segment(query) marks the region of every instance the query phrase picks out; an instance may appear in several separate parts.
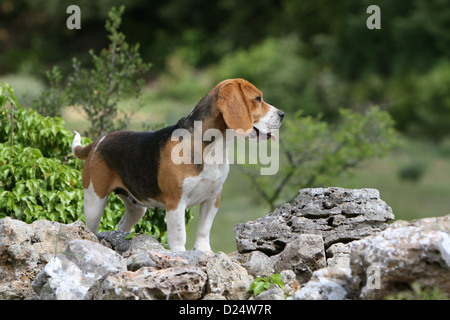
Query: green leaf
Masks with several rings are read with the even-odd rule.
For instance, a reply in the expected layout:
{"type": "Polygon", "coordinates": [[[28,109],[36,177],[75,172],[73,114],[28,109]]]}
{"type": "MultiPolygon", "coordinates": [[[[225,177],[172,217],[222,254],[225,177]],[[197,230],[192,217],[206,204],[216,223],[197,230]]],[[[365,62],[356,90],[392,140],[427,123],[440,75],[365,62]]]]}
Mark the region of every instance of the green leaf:
{"type": "Polygon", "coordinates": [[[284,289],[284,285],[281,274],[274,274],[269,277],[272,279],[273,283],[278,285],[281,289],[284,289]]]}

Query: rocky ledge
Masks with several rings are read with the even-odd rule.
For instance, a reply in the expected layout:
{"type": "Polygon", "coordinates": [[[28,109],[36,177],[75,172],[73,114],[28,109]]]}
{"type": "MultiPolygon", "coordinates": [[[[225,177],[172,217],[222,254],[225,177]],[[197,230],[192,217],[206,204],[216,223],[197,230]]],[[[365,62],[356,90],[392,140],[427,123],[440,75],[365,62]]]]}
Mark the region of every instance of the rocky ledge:
{"type": "Polygon", "coordinates": [[[126,233],[115,231],[94,235],[80,221],[68,225],[42,220],[29,224],[8,217],[0,220],[0,299],[225,299],[243,300],[250,299],[380,299],[407,289],[414,283],[436,288],[450,297],[450,215],[407,222],[398,220],[389,226],[386,222],[394,218],[391,208],[380,199],[378,191],[373,189],[354,190],[338,188],[301,189],[293,204],[285,204],[267,216],[244,224],[238,224],[235,229],[238,251],[227,255],[222,252],[211,254],[199,251],[174,252],[167,250],[151,236],[141,235],[129,240],[124,239],[126,233]],[[255,297],[248,290],[256,277],[270,276],[275,273],[280,273],[285,287],[274,286],[255,297]]]}

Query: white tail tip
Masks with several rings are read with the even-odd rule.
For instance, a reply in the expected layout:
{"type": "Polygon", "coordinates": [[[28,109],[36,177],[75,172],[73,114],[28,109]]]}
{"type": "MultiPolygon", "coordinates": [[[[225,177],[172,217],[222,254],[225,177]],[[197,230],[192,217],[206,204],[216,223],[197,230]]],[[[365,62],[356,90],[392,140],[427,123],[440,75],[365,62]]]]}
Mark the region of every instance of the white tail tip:
{"type": "Polygon", "coordinates": [[[72,144],[72,152],[75,153],[75,149],[77,146],[81,146],[81,138],[80,134],[76,131],[74,131],[75,136],[72,144]]]}

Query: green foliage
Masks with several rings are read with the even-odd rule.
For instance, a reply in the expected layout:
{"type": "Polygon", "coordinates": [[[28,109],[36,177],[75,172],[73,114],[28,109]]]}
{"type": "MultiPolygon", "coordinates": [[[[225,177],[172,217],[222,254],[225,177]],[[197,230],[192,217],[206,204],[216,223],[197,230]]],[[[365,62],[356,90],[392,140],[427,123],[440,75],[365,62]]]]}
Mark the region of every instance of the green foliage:
{"type": "Polygon", "coordinates": [[[426,171],[428,166],[428,163],[424,161],[420,160],[412,160],[410,163],[406,164],[399,168],[398,173],[398,175],[401,180],[416,183],[422,178],[426,171]]]}
{"type": "Polygon", "coordinates": [[[20,107],[14,93],[14,90],[10,84],[2,82],[1,84],[0,82],[0,107],[5,108],[8,103],[14,106],[19,107],[20,107]]]}
{"type": "Polygon", "coordinates": [[[341,109],[339,121],[336,125],[332,125],[320,119],[320,117],[302,116],[302,112],[297,112],[294,117],[285,119],[280,133],[280,170],[275,176],[265,176],[259,175],[259,171],[250,165],[242,165],[242,169],[247,175],[263,200],[274,210],[279,198],[288,199],[300,188],[317,187],[330,184],[342,173],[360,164],[365,160],[386,155],[387,151],[395,145],[395,132],[393,128],[393,121],[387,112],[381,111],[378,107],[373,107],[364,114],[355,113],[348,110],[341,109]]]}
{"type": "MultiPolygon", "coordinates": [[[[0,161],[0,218],[8,216],[30,223],[36,220],[43,219],[65,223],[71,223],[78,220],[84,221],[82,177],[81,172],[84,162],[76,158],[71,153],[71,146],[74,135],[64,128],[64,121],[60,118],[44,117],[33,110],[20,108],[14,95],[14,90],[7,84],[0,84],[0,91],[0,161]],[[13,122],[14,132],[13,147],[8,143],[13,122]],[[9,118],[8,102],[13,105],[13,121],[9,118]]],[[[164,210],[156,209],[148,209],[144,217],[134,228],[135,232],[153,235],[163,243],[167,243],[167,230],[164,210]]],[[[111,194],[100,224],[99,231],[115,230],[124,213],[124,205],[118,196],[111,194]]],[[[192,210],[186,210],[186,226],[192,218],[192,210]]],[[[90,143],[90,139],[82,137],[82,145],[90,143]]]]}
{"type": "MultiPolygon", "coordinates": [[[[42,116],[32,109],[25,109],[19,108],[14,111],[14,134],[13,145],[23,147],[28,146],[32,146],[40,150],[44,157],[55,158],[60,161],[69,161],[79,168],[81,162],[74,161],[73,157],[70,157],[73,134],[64,128],[64,122],[62,118],[54,117],[56,118],[46,117],[42,116]]],[[[0,135],[0,142],[6,142],[11,134],[12,123],[8,117],[2,116],[1,120],[0,135]]],[[[2,115],[7,115],[8,111],[4,106],[2,109],[2,115]]],[[[91,139],[83,138],[82,140],[84,143],[91,142],[91,139]]]]}
{"type": "Polygon", "coordinates": [[[426,74],[419,78],[417,91],[412,94],[417,97],[414,105],[414,109],[417,115],[418,122],[426,135],[433,138],[441,139],[450,134],[450,95],[449,91],[450,85],[450,61],[442,61],[433,68],[426,74]]]}
{"type": "Polygon", "coordinates": [[[49,88],[42,91],[41,95],[32,101],[31,108],[35,110],[42,115],[52,117],[61,116],[61,109],[65,104],[66,99],[62,85],[63,77],[58,67],[54,66],[52,70],[46,71],[46,77],[48,82],[49,88]]]}
{"type": "Polygon", "coordinates": [[[277,285],[282,289],[284,289],[284,284],[282,278],[280,274],[274,274],[268,277],[259,277],[257,278],[252,282],[248,291],[253,292],[254,296],[255,297],[264,291],[270,289],[273,285],[277,285]]]}
{"type": "Polygon", "coordinates": [[[70,223],[81,219],[83,212],[83,193],[80,183],[80,171],[70,166],[62,164],[57,158],[45,158],[38,148],[15,146],[11,147],[0,144],[0,218],[8,216],[30,223],[36,220],[43,219],[65,223],[70,223]]]}
{"type": "Polygon", "coordinates": [[[411,284],[411,290],[391,295],[384,298],[387,300],[450,300],[450,298],[445,292],[441,290],[437,287],[430,287],[417,282],[411,284]]]}
{"type": "Polygon", "coordinates": [[[113,7],[108,14],[109,18],[105,25],[110,42],[109,47],[102,50],[97,56],[91,48],[89,52],[93,65],[91,69],[82,68],[81,63],[78,59],[73,58],[73,73],[69,75],[66,93],[69,103],[81,106],[86,113],[91,124],[88,134],[94,138],[101,136],[111,131],[125,128],[130,115],[126,115],[122,121],[115,122],[119,113],[118,102],[126,93],[138,99],[144,84],[143,75],[149,70],[150,64],[144,63],[139,52],[139,43],[131,47],[125,40],[125,35],[118,30],[122,22],[121,17],[126,7],[122,6],[118,9],[113,7]]]}

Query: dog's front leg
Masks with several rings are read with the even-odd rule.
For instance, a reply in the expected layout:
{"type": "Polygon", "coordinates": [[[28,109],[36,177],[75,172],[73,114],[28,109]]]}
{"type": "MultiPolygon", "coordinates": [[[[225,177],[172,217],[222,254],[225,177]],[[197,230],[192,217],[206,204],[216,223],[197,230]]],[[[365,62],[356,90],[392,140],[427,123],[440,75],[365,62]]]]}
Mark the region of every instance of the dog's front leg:
{"type": "Polygon", "coordinates": [[[185,212],[186,206],[180,203],[176,209],[172,210],[168,210],[166,214],[167,228],[167,236],[170,250],[175,251],[185,251],[186,234],[185,223],[185,212]]]}
{"type": "Polygon", "coordinates": [[[211,199],[204,202],[200,205],[199,217],[199,221],[195,244],[194,249],[208,252],[212,252],[210,245],[210,231],[216,214],[218,210],[218,201],[215,199],[211,199]]]}

